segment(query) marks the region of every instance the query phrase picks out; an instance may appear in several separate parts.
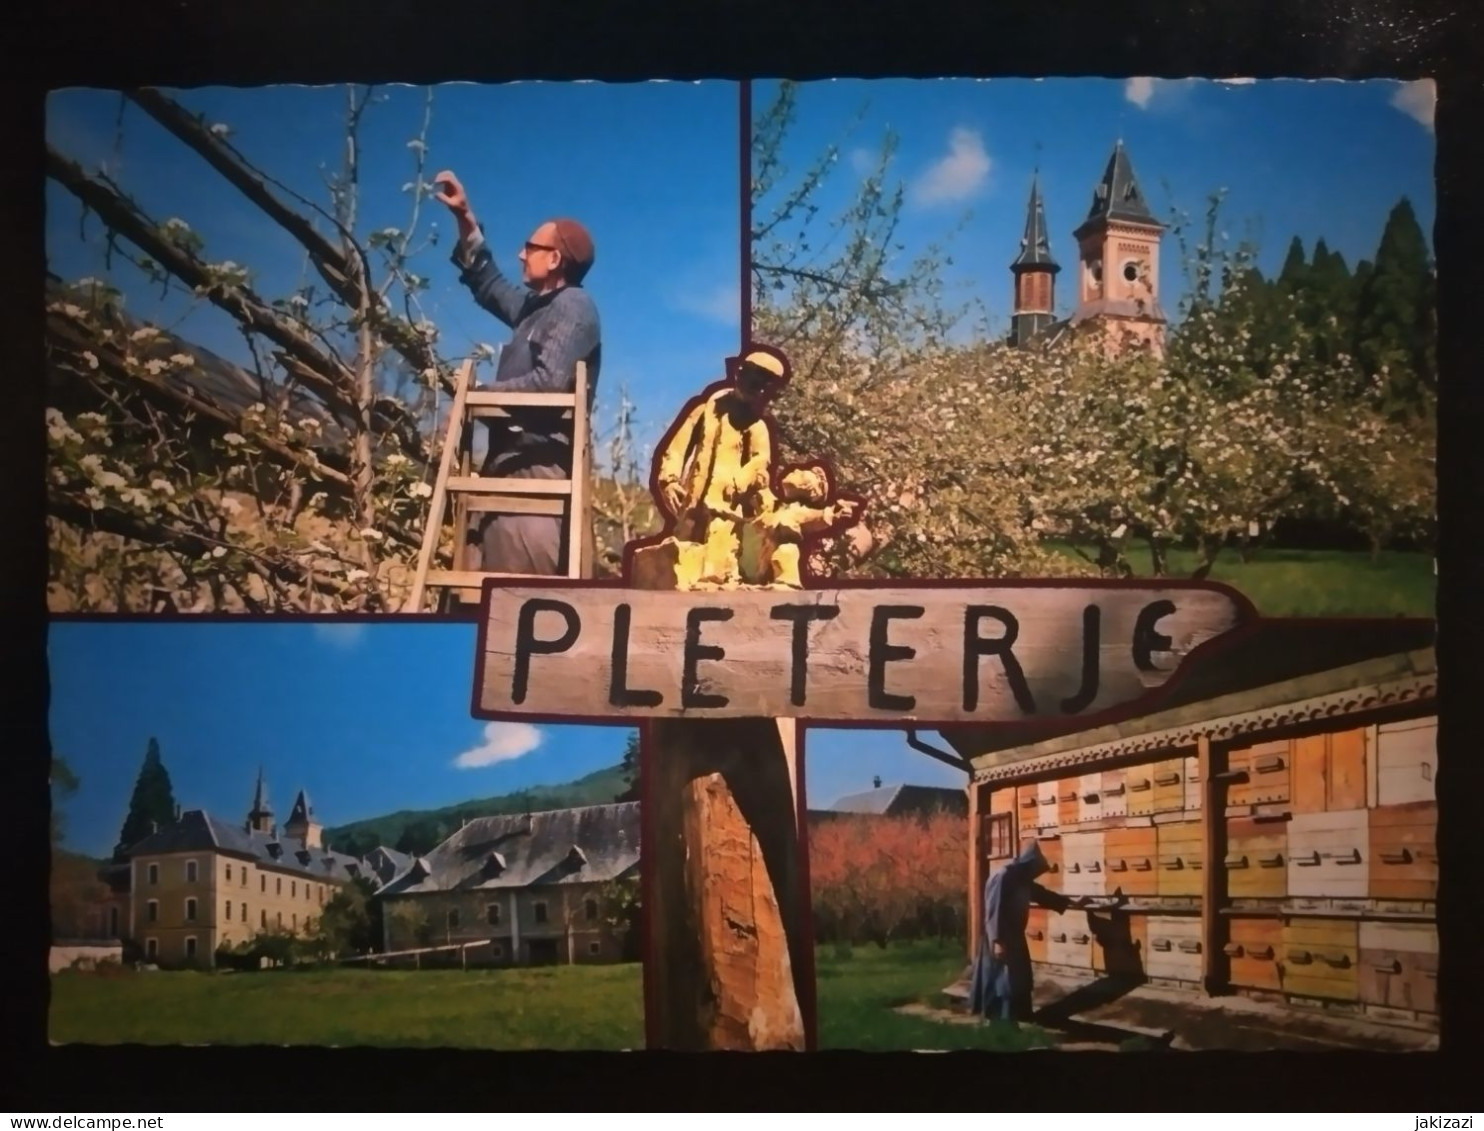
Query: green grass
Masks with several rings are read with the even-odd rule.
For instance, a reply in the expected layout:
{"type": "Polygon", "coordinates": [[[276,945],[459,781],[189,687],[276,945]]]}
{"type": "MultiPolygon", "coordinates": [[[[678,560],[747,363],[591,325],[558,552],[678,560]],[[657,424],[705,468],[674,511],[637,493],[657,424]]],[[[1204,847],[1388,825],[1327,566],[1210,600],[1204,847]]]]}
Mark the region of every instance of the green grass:
{"type": "MultiPolygon", "coordinates": [[[[1431,557],[1421,553],[1383,551],[1374,562],[1367,552],[1260,549],[1245,564],[1233,548],[1222,550],[1207,580],[1229,584],[1250,598],[1262,614],[1269,616],[1434,616],[1436,585],[1431,557]]],[[[1172,549],[1168,556],[1168,575],[1173,578],[1189,577],[1199,560],[1195,550],[1172,549]]],[[[1130,546],[1126,555],[1137,577],[1144,578],[1152,575],[1148,546],[1130,546]]],[[[1078,556],[1069,547],[1052,543],[1051,548],[1067,556],[1078,556]]]]}
{"type": "Polygon", "coordinates": [[[821,946],[817,953],[819,1048],[876,1051],[949,1050],[974,1049],[1011,1052],[1055,1043],[1045,1031],[1029,1025],[1013,1030],[998,1025],[957,1023],[898,1013],[895,1007],[911,1003],[942,1005],[941,991],[958,979],[967,964],[962,944],[925,941],[893,944],[884,949],[872,945],[855,947],[848,958],[836,953],[834,946],[821,946]]]}
{"type": "Polygon", "coordinates": [[[50,1039],[56,1043],[249,1044],[335,1046],[460,1047],[494,1049],[620,1050],[644,1047],[641,967],[633,964],[468,971],[279,970],[252,973],[119,971],[108,975],[68,971],[51,978],[50,1039]]]}

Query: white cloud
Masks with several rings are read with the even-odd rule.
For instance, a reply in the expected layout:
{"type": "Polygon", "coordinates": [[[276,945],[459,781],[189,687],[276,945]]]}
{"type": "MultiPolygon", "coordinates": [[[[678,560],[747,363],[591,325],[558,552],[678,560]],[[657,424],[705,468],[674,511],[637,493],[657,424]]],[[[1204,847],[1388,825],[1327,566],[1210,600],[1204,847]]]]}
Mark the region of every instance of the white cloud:
{"type": "Polygon", "coordinates": [[[1247,85],[1254,84],[1257,80],[1251,77],[1234,77],[1218,79],[1216,81],[1224,84],[1233,85],[1247,85]]]}
{"type": "Polygon", "coordinates": [[[974,194],[987,180],[993,164],[985,148],[982,136],[978,132],[958,126],[949,133],[948,152],[918,178],[913,187],[913,194],[918,203],[929,204],[963,200],[974,194]]]}
{"type": "Polygon", "coordinates": [[[539,747],[543,737],[540,729],[524,723],[493,722],[486,725],[482,743],[458,755],[452,765],[462,769],[479,768],[518,758],[539,747]]]}
{"type": "Polygon", "coordinates": [[[1124,92],[1126,100],[1146,110],[1154,94],[1156,80],[1150,77],[1133,77],[1126,80],[1124,92]]]}
{"type": "Polygon", "coordinates": [[[720,284],[707,288],[685,290],[675,297],[673,305],[679,310],[725,326],[736,326],[741,315],[740,283],[734,282],[729,284],[720,284]]]}
{"type": "Polygon", "coordinates": [[[338,623],[318,623],[313,626],[313,632],[316,639],[335,647],[348,650],[357,646],[363,639],[368,626],[361,622],[340,622],[338,623]]]}
{"type": "Polygon", "coordinates": [[[1391,99],[1391,105],[1412,117],[1431,131],[1434,127],[1434,120],[1436,100],[1436,82],[1431,79],[1421,79],[1401,84],[1391,99]]]}

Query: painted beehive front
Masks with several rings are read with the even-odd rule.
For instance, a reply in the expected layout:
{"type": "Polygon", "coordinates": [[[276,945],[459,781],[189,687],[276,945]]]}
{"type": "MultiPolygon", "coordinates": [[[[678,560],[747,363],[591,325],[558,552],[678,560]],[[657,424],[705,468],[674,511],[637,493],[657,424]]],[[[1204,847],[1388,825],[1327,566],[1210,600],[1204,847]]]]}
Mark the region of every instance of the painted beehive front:
{"type": "Polygon", "coordinates": [[[1051,913],[1043,908],[1030,908],[1026,937],[1030,955],[1032,962],[1046,962],[1048,953],[1048,923],[1051,913]]]}
{"type": "Polygon", "coordinates": [[[1378,803],[1384,806],[1436,800],[1434,777],[1437,760],[1436,742],[1437,722],[1435,716],[1380,725],[1377,733],[1378,789],[1378,803]]]}
{"type": "Polygon", "coordinates": [[[1017,829],[1021,840],[1034,836],[1035,831],[1039,826],[1039,808],[1037,796],[1037,787],[1033,785],[1025,785],[1017,787],[1016,794],[1017,829]]]}
{"type": "Polygon", "coordinates": [[[1074,827],[1078,820],[1080,805],[1080,777],[1074,776],[1058,780],[1055,784],[1057,801],[1056,812],[1058,826],[1064,829],[1074,827]]]}
{"type": "Polygon", "coordinates": [[[1359,929],[1360,969],[1359,974],[1360,998],[1365,1003],[1399,1009],[1430,1013],[1437,1013],[1438,939],[1435,924],[1412,924],[1371,921],[1361,923],[1359,929]]]}
{"type": "Polygon", "coordinates": [[[1357,1001],[1359,993],[1358,967],[1359,963],[1358,920],[1295,918],[1286,923],[1283,929],[1283,949],[1281,959],[1282,987],[1285,993],[1343,1001],[1357,1001]]]}
{"type": "Polygon", "coordinates": [[[1089,911],[1086,916],[1093,939],[1092,961],[1094,971],[1122,977],[1140,977],[1144,975],[1148,947],[1147,940],[1147,916],[1135,913],[1089,911]]]}
{"type": "Polygon", "coordinates": [[[1291,744],[1292,769],[1291,774],[1291,803],[1295,813],[1322,813],[1326,807],[1326,784],[1325,779],[1327,744],[1325,735],[1312,735],[1294,739],[1291,744]]]}
{"type": "Polygon", "coordinates": [[[1436,840],[1437,812],[1436,803],[1425,801],[1378,807],[1369,811],[1369,893],[1373,898],[1403,900],[1436,900],[1438,873],[1436,840]]]}
{"type": "Polygon", "coordinates": [[[1063,865],[1064,876],[1062,890],[1066,895],[1102,895],[1107,891],[1104,858],[1105,832],[1084,831],[1066,834],[1062,841],[1064,846],[1063,865]]]}
{"type": "Polygon", "coordinates": [[[1042,782],[1035,786],[1038,804],[1038,826],[1044,829],[1056,827],[1057,823],[1057,785],[1056,781],[1042,782]]]}
{"type": "Polygon", "coordinates": [[[1274,991],[1281,990],[1279,962],[1283,938],[1282,922],[1275,918],[1233,918],[1230,922],[1230,939],[1224,949],[1230,965],[1230,980],[1232,985],[1247,988],[1274,991]]]}
{"type": "Polygon", "coordinates": [[[1092,939],[1085,912],[1070,910],[1059,915],[1053,913],[1048,918],[1048,961],[1054,964],[1091,970],[1092,964],[1092,939]]]}
{"type": "Polygon", "coordinates": [[[1157,893],[1160,897],[1179,897],[1198,896],[1202,894],[1203,851],[1201,822],[1182,822],[1157,827],[1158,874],[1157,893]]]}
{"type": "Polygon", "coordinates": [[[1246,774],[1245,780],[1236,780],[1228,787],[1227,804],[1234,806],[1247,806],[1288,802],[1290,795],[1290,743],[1285,739],[1232,750],[1228,760],[1228,769],[1234,773],[1246,774]]]}
{"type": "Polygon", "coordinates": [[[1037,880],[1041,885],[1052,891],[1061,891],[1064,878],[1064,846],[1061,838],[1055,835],[1039,840],[1040,849],[1048,863],[1048,870],[1037,880]]]}
{"type": "Polygon", "coordinates": [[[1370,856],[1367,809],[1342,812],[1297,813],[1288,824],[1288,893],[1290,897],[1363,899],[1367,897],[1370,856]]]}
{"type": "Polygon", "coordinates": [[[1081,776],[1079,780],[1079,806],[1078,817],[1079,823],[1098,821],[1102,819],[1103,813],[1101,772],[1081,776]]]}
{"type": "Polygon", "coordinates": [[[1195,916],[1150,916],[1147,925],[1148,948],[1146,964],[1148,975],[1153,977],[1200,981],[1202,970],[1200,919],[1195,916]]]}
{"type": "Polygon", "coordinates": [[[1148,816],[1153,813],[1155,804],[1153,782],[1156,764],[1146,764],[1128,768],[1125,773],[1127,796],[1127,815],[1132,816],[1148,816]]]}
{"type": "Polygon", "coordinates": [[[1293,741],[1294,770],[1293,808],[1295,813],[1341,812],[1364,808],[1367,803],[1365,757],[1365,732],[1363,727],[1324,735],[1307,736],[1293,741]]]}
{"type": "Polygon", "coordinates": [[[1104,847],[1106,886],[1110,892],[1120,887],[1130,897],[1153,896],[1158,893],[1158,868],[1157,829],[1151,826],[1107,829],[1104,833],[1104,847]]]}
{"type": "Polygon", "coordinates": [[[1246,818],[1229,818],[1227,822],[1227,844],[1225,860],[1228,897],[1247,899],[1281,899],[1287,897],[1287,821],[1246,818]]]}
{"type": "Polygon", "coordinates": [[[1188,812],[1194,812],[1202,809],[1203,781],[1199,755],[1189,755],[1184,760],[1184,792],[1183,807],[1188,812]]]}
{"type": "Polygon", "coordinates": [[[1124,818],[1128,813],[1128,796],[1126,782],[1126,770],[1104,770],[1101,775],[1102,807],[1102,815],[1104,819],[1124,818]]]}
{"type": "Polygon", "coordinates": [[[1153,779],[1153,812],[1165,812],[1180,810],[1185,807],[1185,758],[1165,759],[1156,763],[1152,769],[1153,779]]]}

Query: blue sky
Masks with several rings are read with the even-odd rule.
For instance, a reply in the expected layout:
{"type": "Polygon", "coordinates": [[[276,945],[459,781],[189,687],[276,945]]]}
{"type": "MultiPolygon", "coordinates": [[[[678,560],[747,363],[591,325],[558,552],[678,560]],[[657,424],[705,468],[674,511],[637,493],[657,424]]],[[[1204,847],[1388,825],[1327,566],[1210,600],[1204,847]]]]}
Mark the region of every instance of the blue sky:
{"type": "MultiPolygon", "coordinates": [[[[621,382],[628,384],[651,434],[657,434],[693,392],[715,379],[740,342],[740,247],[739,90],[735,83],[444,84],[434,88],[426,176],[448,167],[458,173],[489,233],[501,269],[518,280],[517,250],[537,224],[552,216],[576,216],[593,232],[598,259],[585,284],[599,307],[605,345],[600,399],[613,405],[621,382]]],[[[120,97],[109,91],[67,90],[50,95],[47,114],[48,143],[92,171],[102,166],[157,221],[179,216],[206,240],[205,258],[247,266],[265,298],[288,297],[305,271],[300,247],[175,138],[130,103],[123,111],[122,143],[115,149],[120,97]]],[[[278,86],[244,89],[213,87],[170,93],[190,110],[231,128],[231,142],[258,165],[321,206],[329,204],[321,170],[338,171],[344,147],[345,88],[278,86]]],[[[411,194],[403,191],[415,168],[407,143],[420,131],[426,87],[380,87],[388,99],[367,109],[362,133],[362,233],[409,223],[411,194]]],[[[448,258],[455,230],[445,207],[428,198],[418,231],[435,221],[441,238],[413,267],[432,282],[424,310],[440,329],[442,354],[462,358],[478,343],[501,344],[509,332],[470,300],[448,258]]],[[[234,321],[203,302],[191,313],[186,298],[162,300],[131,265],[116,259],[113,278],[133,311],[241,364],[250,360],[234,321]]],[[[79,238],[79,203],[67,191],[48,181],[46,233],[50,269],[66,279],[104,276],[104,241],[96,219],[79,238]]]]}
{"type": "MultiPolygon", "coordinates": [[[[1068,313],[1075,286],[1076,245],[1070,234],[1084,219],[1115,142],[1121,137],[1158,219],[1166,221],[1173,206],[1200,220],[1211,191],[1227,188],[1222,225],[1234,241],[1252,231],[1259,239],[1260,265],[1270,275],[1280,267],[1292,235],[1302,236],[1308,252],[1320,236],[1350,264],[1373,256],[1388,212],[1403,195],[1409,198],[1430,241],[1434,215],[1432,103],[1430,87],[1393,82],[1269,81],[1050,79],[835,81],[802,84],[785,152],[788,166],[799,174],[828,143],[840,144],[840,161],[830,183],[827,214],[844,201],[890,126],[901,138],[891,175],[908,189],[901,232],[906,257],[942,240],[954,262],[946,271],[957,302],[974,296],[987,305],[995,331],[1007,330],[1011,298],[1009,264],[1018,252],[1033,170],[1038,166],[1054,256],[1064,269],[1057,279],[1057,303],[1068,313]],[[864,105],[865,117],[851,133],[851,124],[864,105]],[[953,231],[967,213],[967,228],[953,231]]],[[[1162,257],[1160,291],[1172,315],[1183,287],[1174,238],[1167,234],[1162,257]]],[[[754,113],[769,106],[777,85],[754,83],[754,113]]]]}
{"type": "MultiPolygon", "coordinates": [[[[259,764],[264,768],[274,809],[285,818],[296,790],[306,788],[319,820],[332,825],[403,809],[434,808],[536,785],[564,782],[619,762],[628,728],[491,724],[470,717],[475,635],[474,625],[261,622],[244,619],[235,623],[57,622],[49,630],[51,744],[81,778],[81,790],[66,805],[68,847],[95,855],[112,851],[149,738],[157,737],[178,803],[236,820],[246,816],[259,764]]],[[[962,775],[906,747],[900,733],[810,731],[807,741],[807,786],[811,805],[827,806],[844,794],[870,787],[873,773],[892,783],[963,785],[962,775]]]]}

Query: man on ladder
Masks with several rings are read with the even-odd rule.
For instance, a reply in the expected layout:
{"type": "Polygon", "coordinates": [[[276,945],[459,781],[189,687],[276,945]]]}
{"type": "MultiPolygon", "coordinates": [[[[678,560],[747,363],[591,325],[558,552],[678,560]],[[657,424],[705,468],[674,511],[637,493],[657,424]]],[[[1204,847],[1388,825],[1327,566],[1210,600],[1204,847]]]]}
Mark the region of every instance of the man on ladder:
{"type": "MultiPolygon", "coordinates": [[[[452,258],[477,303],[514,330],[511,341],[501,349],[493,389],[500,392],[573,393],[577,363],[586,362],[590,404],[596,387],[600,357],[600,326],[596,305],[581,285],[594,260],[594,243],[582,225],[565,218],[540,224],[519,253],[525,287],[514,285],[498,270],[463,186],[450,170],[437,175],[437,197],[455,216],[459,239],[452,258]]],[[[567,480],[574,474],[572,440],[558,409],[512,408],[506,417],[489,419],[488,449],[480,474],[489,477],[567,480]]],[[[563,519],[549,514],[483,514],[472,534],[480,548],[482,570],[495,573],[554,576],[567,572],[567,558],[579,549],[565,544],[563,519]]]]}

